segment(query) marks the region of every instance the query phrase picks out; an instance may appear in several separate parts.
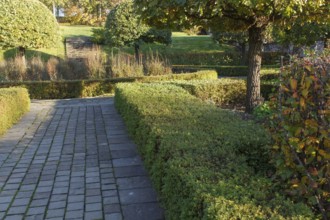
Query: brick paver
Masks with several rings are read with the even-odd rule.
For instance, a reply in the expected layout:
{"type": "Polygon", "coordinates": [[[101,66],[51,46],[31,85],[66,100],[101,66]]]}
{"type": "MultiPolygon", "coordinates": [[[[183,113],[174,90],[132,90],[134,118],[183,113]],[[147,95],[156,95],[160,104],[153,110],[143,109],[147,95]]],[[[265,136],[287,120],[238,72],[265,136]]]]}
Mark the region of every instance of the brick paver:
{"type": "Polygon", "coordinates": [[[156,193],[144,168],[133,141],[128,136],[123,122],[114,107],[112,98],[95,98],[87,99],[32,101],[31,110],[23,119],[0,138],[0,219],[105,219],[116,220],[125,219],[144,220],[163,219],[163,211],[159,205],[156,193]]]}

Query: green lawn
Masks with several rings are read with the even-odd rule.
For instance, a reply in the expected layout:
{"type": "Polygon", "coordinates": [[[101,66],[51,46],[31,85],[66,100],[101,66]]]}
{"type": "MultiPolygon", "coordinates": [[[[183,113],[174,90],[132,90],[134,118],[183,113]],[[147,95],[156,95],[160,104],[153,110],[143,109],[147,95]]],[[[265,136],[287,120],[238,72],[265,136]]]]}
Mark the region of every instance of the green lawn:
{"type": "MultiPolygon", "coordinates": [[[[235,49],[231,46],[227,45],[220,45],[216,43],[212,40],[210,36],[201,35],[195,36],[190,36],[182,32],[172,32],[172,44],[167,46],[168,45],[156,44],[142,44],[141,48],[141,52],[144,53],[152,51],[156,52],[156,51],[162,54],[171,54],[192,53],[211,53],[228,51],[232,51],[235,49]]],[[[114,49],[116,51],[120,50],[128,53],[133,54],[135,50],[131,47],[126,47],[119,49],[114,49]]],[[[104,50],[109,54],[113,49],[108,47],[104,45],[104,50]]]]}
{"type": "Polygon", "coordinates": [[[95,27],[80,25],[61,25],[60,28],[61,35],[65,38],[71,37],[84,36],[90,37],[92,35],[92,31],[91,30],[95,27]]]}

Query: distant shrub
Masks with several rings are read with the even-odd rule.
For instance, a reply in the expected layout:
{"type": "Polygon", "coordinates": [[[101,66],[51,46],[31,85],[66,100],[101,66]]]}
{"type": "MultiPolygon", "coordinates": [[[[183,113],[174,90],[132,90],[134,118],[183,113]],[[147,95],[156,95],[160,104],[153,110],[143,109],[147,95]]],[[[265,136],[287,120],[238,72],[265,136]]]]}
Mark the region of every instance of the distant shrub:
{"type": "Polygon", "coordinates": [[[23,114],[24,114],[28,111],[30,106],[30,102],[29,95],[26,89],[22,88],[4,88],[0,89],[0,135],[4,134],[9,128],[21,118],[23,114]]]}
{"type": "Polygon", "coordinates": [[[172,65],[238,65],[240,62],[240,54],[234,52],[230,53],[226,52],[194,52],[177,53],[166,52],[162,55],[166,57],[172,65]]]}
{"type": "Polygon", "coordinates": [[[93,28],[92,31],[92,42],[96,43],[97,44],[105,44],[105,29],[103,28],[93,28]]]}

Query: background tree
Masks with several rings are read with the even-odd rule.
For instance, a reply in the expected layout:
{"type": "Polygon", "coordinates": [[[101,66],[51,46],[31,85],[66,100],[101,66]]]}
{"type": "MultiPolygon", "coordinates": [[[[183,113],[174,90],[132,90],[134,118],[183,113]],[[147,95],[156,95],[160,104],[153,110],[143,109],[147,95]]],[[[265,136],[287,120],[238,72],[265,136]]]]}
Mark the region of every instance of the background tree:
{"type": "Polygon", "coordinates": [[[141,17],[136,12],[132,2],[128,2],[124,2],[118,5],[109,13],[105,26],[105,35],[106,43],[113,47],[121,47],[126,45],[130,46],[134,46],[135,50],[135,54],[136,60],[139,60],[139,50],[141,42],[151,43],[156,42],[164,44],[171,44],[171,32],[167,30],[158,30],[151,27],[142,22],[141,17]]]}
{"type": "Polygon", "coordinates": [[[304,22],[298,19],[289,27],[278,26],[274,28],[274,34],[276,41],[282,44],[287,46],[291,44],[298,46],[309,46],[314,45],[316,41],[323,41],[326,48],[327,46],[328,40],[330,37],[330,23],[319,24],[314,22],[304,22]]]}
{"type": "Polygon", "coordinates": [[[218,43],[221,44],[227,44],[235,46],[237,50],[241,52],[241,64],[243,65],[247,64],[247,59],[246,54],[248,42],[248,37],[247,32],[232,32],[216,31],[212,31],[212,39],[218,43]]]}
{"type": "Polygon", "coordinates": [[[57,8],[60,7],[64,7],[69,0],[38,0],[43,3],[52,11],[54,16],[56,17],[57,15],[57,8]]]}
{"type": "Polygon", "coordinates": [[[329,5],[326,0],[306,1],[301,1],[295,0],[291,1],[283,0],[250,0],[244,1],[222,0],[189,0],[185,1],[179,0],[135,0],[136,5],[140,10],[143,16],[148,22],[159,25],[168,25],[172,24],[179,25],[193,25],[202,21],[211,26],[220,27],[224,25],[229,29],[247,31],[249,40],[248,39],[249,50],[248,54],[249,70],[247,82],[247,92],[246,111],[250,112],[261,102],[260,87],[260,72],[262,57],[261,59],[262,46],[266,29],[268,25],[274,22],[281,22],[287,25],[298,16],[304,20],[319,20],[324,19],[325,23],[329,17],[329,5]]]}
{"type": "Polygon", "coordinates": [[[0,0],[0,47],[4,48],[17,47],[19,50],[19,54],[24,57],[26,48],[37,48],[54,46],[59,41],[58,26],[57,21],[44,4],[36,0],[0,0]]]}

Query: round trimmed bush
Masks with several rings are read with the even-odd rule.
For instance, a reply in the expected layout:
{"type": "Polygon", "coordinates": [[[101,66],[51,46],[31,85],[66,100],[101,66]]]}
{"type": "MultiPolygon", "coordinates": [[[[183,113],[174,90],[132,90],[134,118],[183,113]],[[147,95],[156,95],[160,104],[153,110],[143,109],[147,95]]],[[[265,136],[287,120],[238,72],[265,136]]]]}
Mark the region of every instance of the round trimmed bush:
{"type": "Polygon", "coordinates": [[[48,8],[42,3],[37,0],[0,0],[0,47],[5,48],[17,47],[24,50],[26,48],[37,48],[54,46],[59,41],[59,28],[56,20],[48,8]]]}

